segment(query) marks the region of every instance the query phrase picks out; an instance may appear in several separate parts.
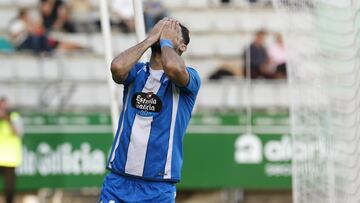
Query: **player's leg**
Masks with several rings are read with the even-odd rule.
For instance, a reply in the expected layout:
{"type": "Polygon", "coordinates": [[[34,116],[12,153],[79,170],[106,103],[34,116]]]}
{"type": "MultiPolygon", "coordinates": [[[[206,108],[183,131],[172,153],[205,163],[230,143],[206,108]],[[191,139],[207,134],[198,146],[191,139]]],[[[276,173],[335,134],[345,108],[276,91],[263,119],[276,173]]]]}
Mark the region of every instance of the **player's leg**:
{"type": "Polygon", "coordinates": [[[148,201],[145,202],[147,203],[159,203],[157,202],[166,203],[175,203],[176,192],[175,187],[174,189],[166,191],[164,191],[164,192],[160,194],[156,197],[148,201]]]}
{"type": "Polygon", "coordinates": [[[114,174],[110,173],[104,178],[104,180],[100,196],[99,203],[123,203],[118,196],[119,195],[116,190],[116,188],[114,184],[114,178],[115,178],[114,174]]]}
{"type": "Polygon", "coordinates": [[[100,197],[99,203],[161,203],[175,203],[175,193],[176,189],[175,184],[169,183],[148,181],[135,178],[131,177],[127,177],[119,175],[113,173],[109,173],[105,178],[102,189],[100,197]]]}
{"type": "Polygon", "coordinates": [[[6,203],[13,203],[14,196],[15,192],[15,168],[13,167],[4,167],[3,170],[5,187],[4,187],[6,198],[6,203]]]}
{"type": "Polygon", "coordinates": [[[161,182],[147,181],[141,180],[137,180],[135,181],[136,189],[136,198],[132,199],[136,201],[133,202],[150,203],[174,203],[175,201],[176,191],[176,187],[174,183],[161,182]]]}

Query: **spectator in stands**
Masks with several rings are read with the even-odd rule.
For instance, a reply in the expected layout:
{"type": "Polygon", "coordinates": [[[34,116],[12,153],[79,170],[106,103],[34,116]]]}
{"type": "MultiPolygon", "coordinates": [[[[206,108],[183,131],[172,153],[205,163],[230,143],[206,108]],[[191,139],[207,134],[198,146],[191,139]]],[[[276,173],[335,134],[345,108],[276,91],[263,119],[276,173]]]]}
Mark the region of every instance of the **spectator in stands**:
{"type": "Polygon", "coordinates": [[[228,5],[230,2],[230,0],[221,0],[219,1],[223,4],[221,5],[228,5]]]}
{"type": "Polygon", "coordinates": [[[0,98],[0,173],[4,179],[4,189],[5,191],[6,203],[12,203],[14,198],[15,192],[15,168],[21,164],[21,138],[23,134],[23,127],[21,118],[19,114],[15,112],[10,111],[8,101],[4,98],[0,98]]]}
{"type": "Polygon", "coordinates": [[[282,35],[278,33],[275,37],[275,44],[271,46],[268,50],[269,58],[269,64],[266,69],[265,71],[267,75],[272,76],[271,78],[277,79],[281,79],[286,78],[286,54],[285,47],[283,41],[282,35]]]}
{"type": "Polygon", "coordinates": [[[246,68],[249,63],[250,67],[250,75],[252,79],[264,78],[266,76],[264,72],[264,70],[266,67],[268,63],[268,55],[267,51],[265,47],[265,42],[266,32],[262,30],[261,30],[256,33],[254,41],[250,44],[250,45],[244,52],[244,68],[244,74],[246,75],[247,68],[246,68]]]}
{"type": "Polygon", "coordinates": [[[232,65],[228,63],[223,63],[209,76],[209,80],[219,80],[228,78],[233,77],[236,75],[236,74],[232,65]]]}
{"type": "Polygon", "coordinates": [[[112,0],[111,3],[111,7],[112,11],[115,16],[115,24],[117,24],[121,30],[122,31],[126,33],[134,32],[135,28],[134,15],[133,3],[132,0],[112,0]]]}
{"type": "Polygon", "coordinates": [[[150,31],[153,26],[159,21],[165,17],[167,16],[166,11],[162,4],[157,0],[150,0],[144,2],[144,21],[145,19],[146,32],[150,31]]]}
{"type": "Polygon", "coordinates": [[[9,33],[10,31],[10,37],[15,47],[19,50],[29,50],[36,54],[47,52],[51,52],[56,49],[61,49],[66,51],[70,50],[74,50],[83,49],[83,47],[77,44],[64,42],[50,38],[46,35],[44,28],[41,23],[37,22],[31,18],[27,9],[21,9],[18,15],[10,24],[9,33]]]}
{"type": "Polygon", "coordinates": [[[68,4],[71,12],[71,21],[74,22],[74,26],[76,31],[79,32],[93,32],[98,30],[97,21],[99,21],[97,14],[98,14],[97,1],[95,0],[68,0],[68,4]]]}
{"type": "Polygon", "coordinates": [[[42,17],[43,24],[47,32],[52,30],[70,32],[75,32],[75,29],[73,23],[68,19],[70,19],[70,15],[68,6],[61,0],[41,0],[40,7],[40,9],[42,17]]]}

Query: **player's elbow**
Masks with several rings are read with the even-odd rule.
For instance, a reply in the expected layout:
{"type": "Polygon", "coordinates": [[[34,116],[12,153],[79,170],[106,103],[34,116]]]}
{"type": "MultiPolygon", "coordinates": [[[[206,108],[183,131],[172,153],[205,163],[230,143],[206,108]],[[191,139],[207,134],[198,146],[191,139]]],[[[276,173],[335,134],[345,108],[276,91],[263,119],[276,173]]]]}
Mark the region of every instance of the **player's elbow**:
{"type": "Polygon", "coordinates": [[[179,68],[175,66],[165,66],[164,69],[164,71],[169,78],[175,78],[178,74],[179,72],[179,68]]]}
{"type": "Polygon", "coordinates": [[[173,68],[169,68],[165,69],[165,72],[168,78],[172,80],[178,80],[178,79],[183,77],[183,76],[188,73],[187,72],[185,66],[184,67],[178,66],[180,67],[173,68]]]}
{"type": "Polygon", "coordinates": [[[118,83],[122,83],[120,82],[123,81],[127,75],[127,74],[126,70],[121,62],[113,60],[111,64],[111,70],[112,76],[114,81],[118,83]]]}
{"type": "Polygon", "coordinates": [[[170,62],[165,63],[164,66],[164,71],[166,72],[167,76],[171,78],[175,77],[181,73],[181,72],[185,70],[185,64],[177,63],[169,61],[170,62]]]}

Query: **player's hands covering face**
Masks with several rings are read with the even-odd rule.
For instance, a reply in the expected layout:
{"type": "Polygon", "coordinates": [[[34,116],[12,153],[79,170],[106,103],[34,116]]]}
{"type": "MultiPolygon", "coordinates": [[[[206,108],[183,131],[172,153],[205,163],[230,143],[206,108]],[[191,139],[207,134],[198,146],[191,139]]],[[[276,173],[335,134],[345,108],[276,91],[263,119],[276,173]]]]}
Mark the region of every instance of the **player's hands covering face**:
{"type": "Polygon", "coordinates": [[[181,39],[181,30],[179,22],[174,19],[167,18],[164,24],[164,26],[161,34],[160,39],[167,39],[171,40],[174,46],[177,47],[178,47],[179,44],[181,39]]]}
{"type": "Polygon", "coordinates": [[[167,22],[167,18],[165,18],[161,20],[157,23],[155,25],[149,33],[147,39],[153,44],[159,41],[160,39],[160,37],[166,22],[167,22]]]}

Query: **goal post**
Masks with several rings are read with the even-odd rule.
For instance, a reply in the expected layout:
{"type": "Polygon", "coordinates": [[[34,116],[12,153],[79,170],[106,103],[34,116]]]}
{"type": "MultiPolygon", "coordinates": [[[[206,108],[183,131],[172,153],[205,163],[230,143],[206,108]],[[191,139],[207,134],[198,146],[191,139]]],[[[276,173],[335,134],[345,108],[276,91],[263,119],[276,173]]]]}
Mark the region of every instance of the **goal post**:
{"type": "Polygon", "coordinates": [[[100,10],[100,14],[101,30],[103,38],[104,45],[105,67],[105,69],[107,77],[107,83],[109,92],[110,106],[112,125],[113,136],[115,136],[117,128],[117,120],[119,116],[119,94],[118,94],[116,86],[112,79],[112,76],[110,71],[111,63],[113,59],[114,55],[113,54],[112,42],[111,29],[109,12],[109,8],[108,1],[106,0],[100,0],[100,4],[99,6],[100,10]]]}
{"type": "MultiPolygon", "coordinates": [[[[110,20],[108,0],[100,0],[100,10],[101,30],[103,37],[104,44],[104,48],[105,52],[104,52],[106,68],[107,82],[109,91],[110,99],[110,107],[112,123],[113,136],[115,136],[117,128],[117,123],[119,116],[120,112],[119,107],[120,102],[119,91],[112,79],[112,76],[110,71],[111,63],[114,57],[113,53],[112,40],[110,20]]],[[[137,36],[137,42],[144,40],[146,35],[145,29],[142,0],[133,0],[134,15],[136,36],[137,36]]],[[[148,54],[144,54],[142,58],[144,60],[148,60],[148,54]]]]}

